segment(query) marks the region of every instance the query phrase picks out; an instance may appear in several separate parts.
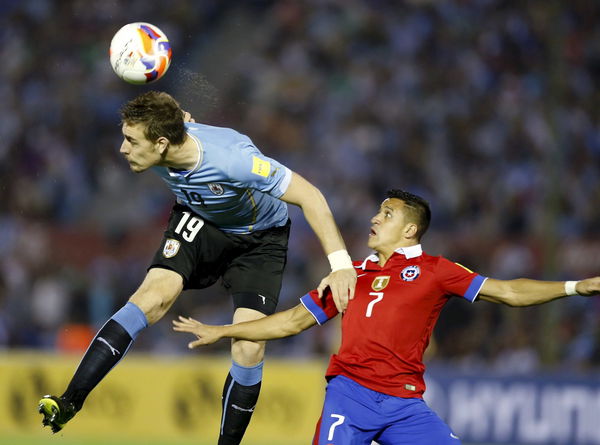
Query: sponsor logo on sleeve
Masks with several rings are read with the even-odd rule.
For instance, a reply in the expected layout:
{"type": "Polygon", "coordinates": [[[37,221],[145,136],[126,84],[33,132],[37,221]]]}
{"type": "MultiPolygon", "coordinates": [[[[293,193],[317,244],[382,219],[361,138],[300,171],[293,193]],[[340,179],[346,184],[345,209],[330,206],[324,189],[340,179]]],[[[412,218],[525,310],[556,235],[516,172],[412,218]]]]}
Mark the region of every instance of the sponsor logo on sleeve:
{"type": "Polygon", "coordinates": [[[253,156],[252,174],[253,173],[263,177],[268,177],[270,172],[271,166],[270,162],[259,158],[255,156],[253,156]]]}
{"type": "Polygon", "coordinates": [[[178,252],[180,247],[180,243],[178,240],[172,239],[167,239],[164,246],[163,251],[163,256],[166,258],[171,258],[175,256],[178,252]]]}

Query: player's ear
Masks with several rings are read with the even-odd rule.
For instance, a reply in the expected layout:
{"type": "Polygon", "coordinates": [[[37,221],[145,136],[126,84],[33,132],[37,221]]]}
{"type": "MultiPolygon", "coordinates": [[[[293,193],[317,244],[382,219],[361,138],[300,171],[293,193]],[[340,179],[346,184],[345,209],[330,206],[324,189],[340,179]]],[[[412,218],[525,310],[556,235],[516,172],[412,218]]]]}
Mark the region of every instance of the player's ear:
{"type": "Polygon", "coordinates": [[[418,228],[417,224],[413,223],[407,223],[404,229],[404,233],[406,238],[414,238],[416,237],[418,232],[418,228]]]}
{"type": "Polygon", "coordinates": [[[160,155],[163,156],[165,155],[170,142],[166,137],[161,136],[156,140],[155,145],[160,155]]]}

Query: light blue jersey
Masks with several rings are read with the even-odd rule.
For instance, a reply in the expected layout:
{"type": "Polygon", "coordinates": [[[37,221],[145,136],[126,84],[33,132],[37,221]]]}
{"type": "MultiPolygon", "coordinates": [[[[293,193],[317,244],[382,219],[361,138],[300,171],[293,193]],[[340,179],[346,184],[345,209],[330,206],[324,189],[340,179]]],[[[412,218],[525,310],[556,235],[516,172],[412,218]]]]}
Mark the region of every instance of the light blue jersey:
{"type": "Polygon", "coordinates": [[[288,218],[287,204],[278,198],[284,194],[291,180],[292,172],[280,163],[263,155],[248,137],[231,129],[195,123],[185,123],[187,131],[197,145],[200,155],[199,164],[192,171],[179,171],[163,167],[153,167],[154,171],[159,174],[176,196],[179,203],[187,205],[201,217],[225,232],[238,233],[246,233],[284,225],[288,218]]]}

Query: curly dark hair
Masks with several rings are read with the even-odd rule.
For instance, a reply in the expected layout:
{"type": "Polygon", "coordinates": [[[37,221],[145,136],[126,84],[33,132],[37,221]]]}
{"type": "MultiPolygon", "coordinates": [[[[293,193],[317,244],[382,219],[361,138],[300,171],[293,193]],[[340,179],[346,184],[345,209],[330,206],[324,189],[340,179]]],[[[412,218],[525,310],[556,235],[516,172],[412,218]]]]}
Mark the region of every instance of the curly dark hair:
{"type": "Polygon", "coordinates": [[[148,91],[125,103],[120,110],[121,122],[129,125],[142,124],[146,126],[144,134],[148,140],[154,142],[160,137],[165,137],[173,144],[178,145],[183,143],[185,139],[185,130],[183,118],[183,113],[177,101],[171,96],[164,92],[148,91]]]}
{"type": "Polygon", "coordinates": [[[431,212],[429,204],[426,200],[412,193],[399,189],[392,189],[386,192],[387,198],[396,198],[403,201],[407,211],[406,214],[410,221],[416,223],[418,227],[416,238],[420,240],[427,230],[431,220],[431,212]]]}

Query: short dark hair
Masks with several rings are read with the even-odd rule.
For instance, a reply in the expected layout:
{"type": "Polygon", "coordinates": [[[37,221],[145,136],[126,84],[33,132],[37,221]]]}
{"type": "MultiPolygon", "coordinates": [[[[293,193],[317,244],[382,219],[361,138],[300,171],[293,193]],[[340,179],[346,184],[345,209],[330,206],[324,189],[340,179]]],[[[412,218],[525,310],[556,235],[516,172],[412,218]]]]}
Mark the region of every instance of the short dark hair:
{"type": "Polygon", "coordinates": [[[417,224],[418,230],[416,236],[419,241],[428,229],[431,219],[431,212],[429,204],[426,200],[412,193],[399,189],[392,189],[386,192],[387,198],[396,198],[402,200],[407,210],[407,215],[411,221],[417,224]]]}
{"type": "Polygon", "coordinates": [[[121,122],[129,125],[136,124],[142,124],[146,126],[144,134],[148,140],[154,142],[160,137],[165,137],[172,143],[176,145],[182,144],[185,139],[185,130],[183,118],[183,113],[177,101],[171,96],[164,92],[148,91],[125,103],[120,110],[121,122]]]}

